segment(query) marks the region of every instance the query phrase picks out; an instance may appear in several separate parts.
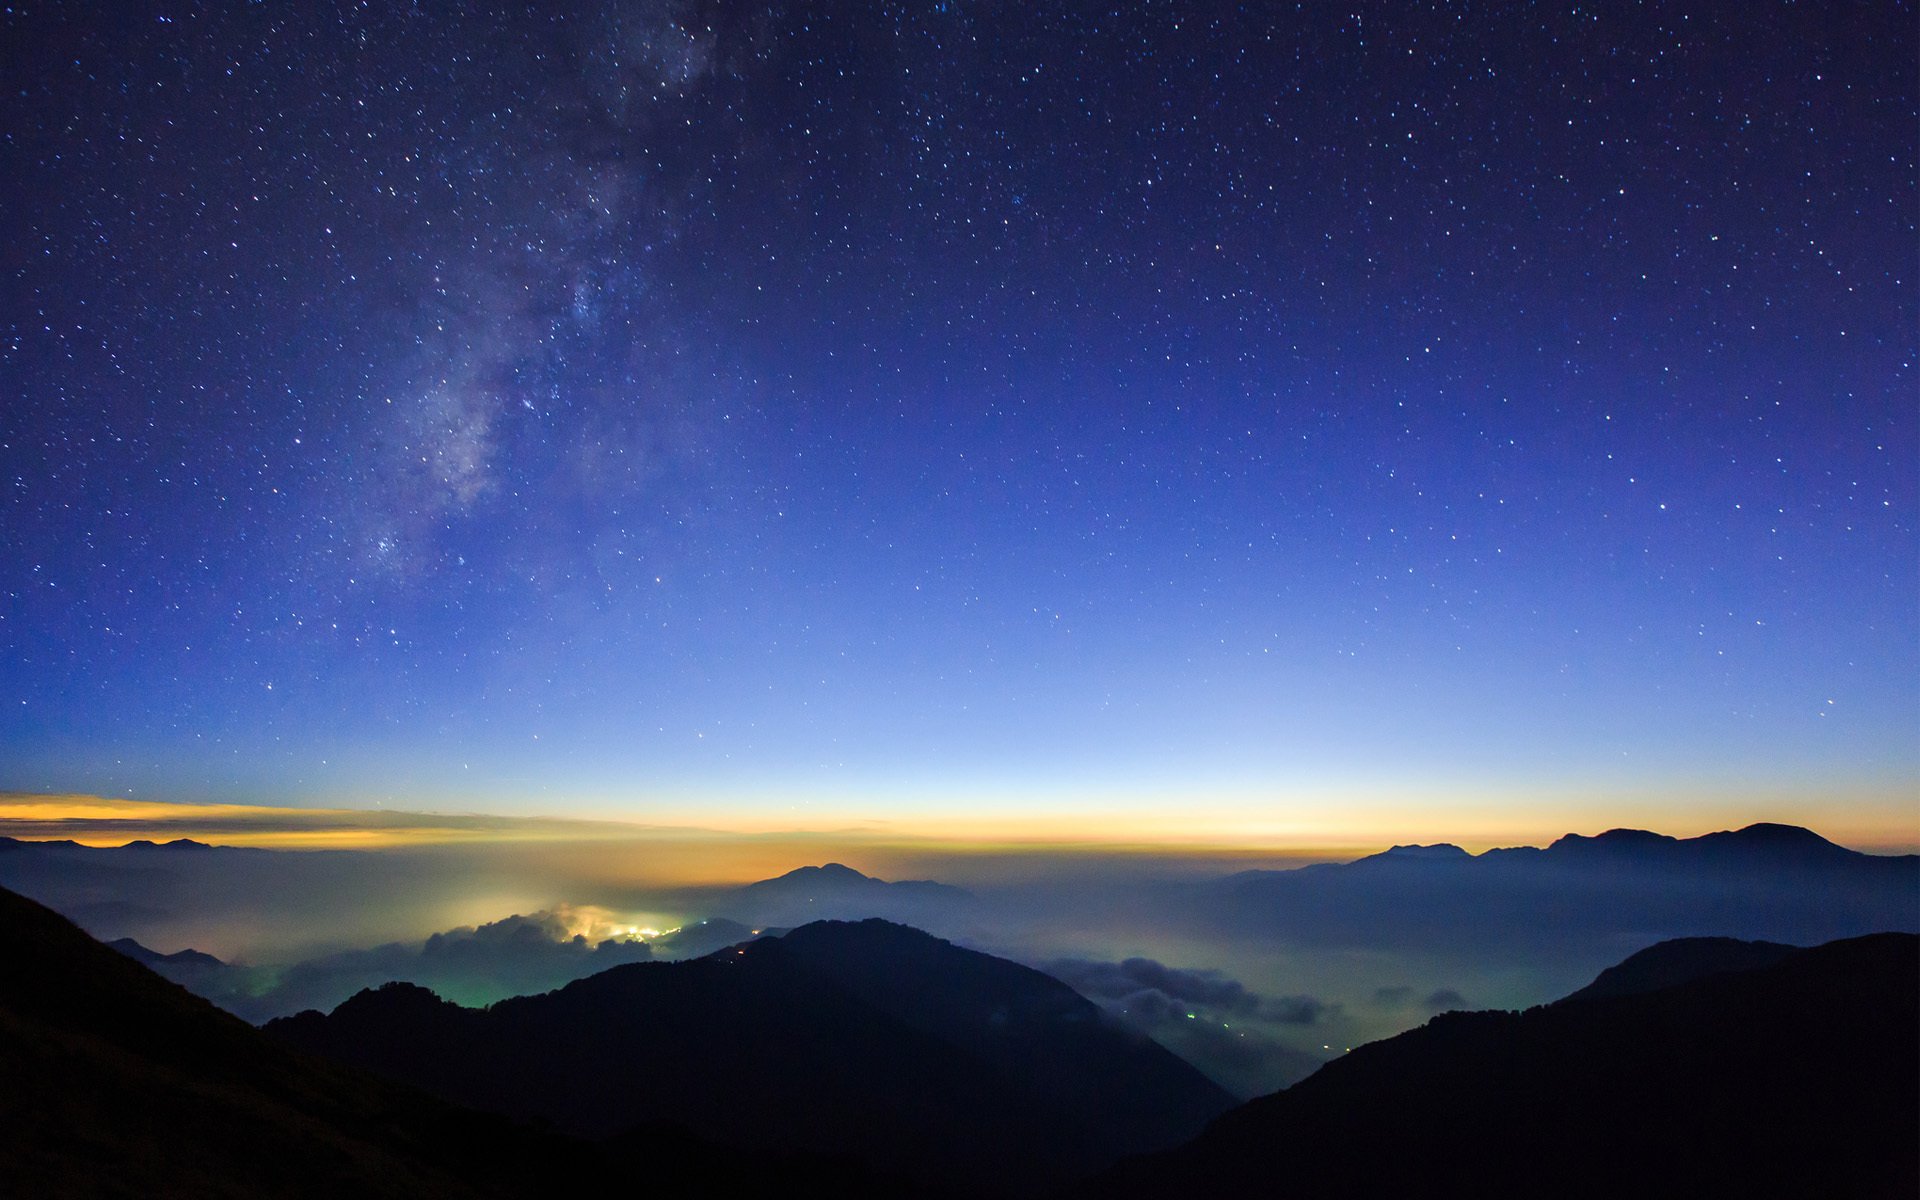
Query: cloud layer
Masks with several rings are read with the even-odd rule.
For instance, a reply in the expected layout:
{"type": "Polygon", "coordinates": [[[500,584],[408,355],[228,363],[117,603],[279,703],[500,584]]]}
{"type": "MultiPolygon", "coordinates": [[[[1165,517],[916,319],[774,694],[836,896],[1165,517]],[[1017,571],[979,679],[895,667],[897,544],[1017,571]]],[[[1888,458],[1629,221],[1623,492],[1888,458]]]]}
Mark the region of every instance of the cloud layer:
{"type": "Polygon", "coordinates": [[[1317,1067],[1324,1056],[1288,1043],[1287,1037],[1297,1038],[1339,1012],[1339,1006],[1310,995],[1263,996],[1215,969],[1179,969],[1149,958],[1135,957],[1115,962],[1068,958],[1036,963],[1036,967],[1069,985],[1116,1017],[1147,1032],[1236,1094],[1250,1097],[1298,1082],[1317,1067]]]}
{"type": "Polygon", "coordinates": [[[612,936],[596,941],[575,930],[598,922],[594,915],[564,909],[508,916],[497,921],[434,933],[421,943],[391,943],[311,958],[287,968],[256,994],[235,990],[213,998],[252,1020],[259,1021],[311,1008],[328,1010],[362,989],[397,980],[416,983],[460,1004],[481,1005],[510,996],[548,991],[615,966],[652,959],[650,944],[636,936],[612,936]]]}

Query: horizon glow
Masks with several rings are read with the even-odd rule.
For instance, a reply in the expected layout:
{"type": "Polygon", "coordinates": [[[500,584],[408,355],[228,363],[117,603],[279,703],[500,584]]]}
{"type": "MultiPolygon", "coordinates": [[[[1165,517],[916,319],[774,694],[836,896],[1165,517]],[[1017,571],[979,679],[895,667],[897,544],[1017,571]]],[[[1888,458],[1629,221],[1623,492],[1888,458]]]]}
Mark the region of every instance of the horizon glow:
{"type": "MultiPolygon", "coordinates": [[[[740,882],[837,857],[875,855],[877,859],[1068,858],[1159,859],[1201,868],[1211,861],[1348,860],[1398,844],[1450,842],[1476,854],[1495,847],[1547,844],[1565,834],[1595,835],[1611,828],[1644,828],[1680,838],[1762,823],[1799,824],[1794,800],[1727,796],[1688,809],[1688,824],[1674,824],[1671,800],[1653,797],[1529,809],[1537,831],[1518,830],[1506,804],[1439,810],[1392,806],[1365,812],[1348,805],[1323,823],[1279,819],[1259,811],[1212,807],[1196,812],[1109,803],[1007,816],[961,811],[927,813],[914,819],[784,820],[777,814],[736,816],[727,822],[683,823],[558,815],[532,817],[464,811],[413,811],[152,803],[107,798],[0,795],[0,835],[30,840],[69,840],[100,847],[183,838],[219,845],[295,850],[369,850],[450,847],[563,847],[614,843],[679,848],[722,874],[686,876],[683,883],[740,882]],[[1594,822],[1600,812],[1640,818],[1594,822]],[[752,860],[754,866],[725,861],[730,855],[752,860]]],[[[1920,843],[1875,838],[1876,829],[1900,822],[1906,798],[1886,795],[1859,805],[1866,818],[1856,825],[1813,828],[1831,840],[1869,853],[1920,852],[1920,843]]]]}

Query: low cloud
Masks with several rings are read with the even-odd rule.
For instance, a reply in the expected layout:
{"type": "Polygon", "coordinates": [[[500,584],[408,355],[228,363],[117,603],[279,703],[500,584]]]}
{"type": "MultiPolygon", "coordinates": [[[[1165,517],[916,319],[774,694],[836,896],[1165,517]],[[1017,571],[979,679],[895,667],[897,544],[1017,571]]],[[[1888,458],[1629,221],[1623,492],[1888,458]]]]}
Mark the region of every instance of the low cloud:
{"type": "Polygon", "coordinates": [[[1242,984],[1213,970],[1187,970],[1170,967],[1151,959],[1137,957],[1118,962],[1105,962],[1064,958],[1041,964],[1037,968],[1072,986],[1075,990],[1095,1001],[1121,1000],[1144,992],[1155,992],[1175,1000],[1240,1012],[1257,1003],[1259,998],[1246,990],[1242,984]]]}
{"type": "MultiPolygon", "coordinates": [[[[1460,992],[1452,988],[1442,987],[1431,991],[1417,1000],[1418,1007],[1434,1012],[1465,1008],[1467,1001],[1460,992]]],[[[1374,1003],[1382,1007],[1395,1008],[1406,1008],[1416,1004],[1416,990],[1413,986],[1400,985],[1377,988],[1373,994],[1374,1003]]]]}
{"type": "Polygon", "coordinates": [[[1151,959],[1135,957],[1115,963],[1066,958],[1038,964],[1039,968],[1105,1007],[1150,1028],[1169,1020],[1200,1016],[1233,1018],[1288,1025],[1310,1025],[1321,1019],[1333,1006],[1310,995],[1266,997],[1247,989],[1241,982],[1212,969],[1186,969],[1171,967],[1151,959]]]}
{"type": "Polygon", "coordinates": [[[1326,1002],[1310,995],[1293,995],[1267,998],[1261,1001],[1257,1013],[1260,1019],[1279,1024],[1298,1025],[1311,1025],[1317,1023],[1331,1008],[1326,1002]]]}
{"type": "Polygon", "coordinates": [[[461,1004],[477,1005],[510,996],[547,991],[615,966],[652,959],[649,943],[635,937],[610,936],[594,940],[579,928],[595,929],[600,919],[590,911],[562,908],[434,933],[422,943],[394,943],[314,957],[285,969],[262,991],[216,997],[255,1022],[309,1008],[327,1010],[362,989],[397,980],[419,984],[461,1004]]]}

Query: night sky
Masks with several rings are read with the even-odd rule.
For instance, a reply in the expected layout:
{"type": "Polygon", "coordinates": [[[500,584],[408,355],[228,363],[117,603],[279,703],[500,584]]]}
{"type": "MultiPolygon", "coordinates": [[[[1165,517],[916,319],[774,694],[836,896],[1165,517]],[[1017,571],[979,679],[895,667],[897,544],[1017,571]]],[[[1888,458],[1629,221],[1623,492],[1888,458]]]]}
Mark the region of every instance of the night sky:
{"type": "Polygon", "coordinates": [[[1727,808],[1911,840],[1920,770],[1920,404],[1916,404],[1916,15],[1910,4],[1081,5],[947,2],[879,5],[13,4],[0,21],[4,320],[0,418],[0,788],[169,799],[578,813],[752,826],[1089,814],[1117,829],[1150,812],[1198,827],[1514,826],[1543,803],[1608,816],[1651,804],[1676,833],[1727,808]]]}

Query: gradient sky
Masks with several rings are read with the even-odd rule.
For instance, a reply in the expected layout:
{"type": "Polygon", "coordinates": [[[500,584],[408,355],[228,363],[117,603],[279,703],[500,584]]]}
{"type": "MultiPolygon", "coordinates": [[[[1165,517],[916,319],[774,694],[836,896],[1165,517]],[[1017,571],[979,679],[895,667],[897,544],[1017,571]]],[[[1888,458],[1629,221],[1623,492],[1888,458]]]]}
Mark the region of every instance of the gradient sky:
{"type": "Polygon", "coordinates": [[[590,814],[770,827],[846,820],[1015,822],[1039,813],[1168,829],[1424,825],[1534,831],[1540,806],[1685,830],[1739,811],[1894,841],[1920,841],[1920,409],[1915,388],[1916,24],[1912,5],[1070,5],[950,2],[877,5],[19,5],[0,15],[4,337],[0,375],[0,789],[173,800],[590,814]]]}

